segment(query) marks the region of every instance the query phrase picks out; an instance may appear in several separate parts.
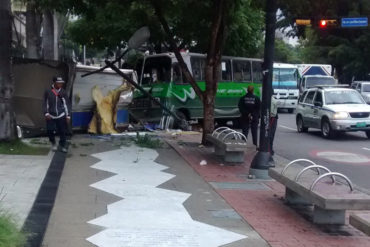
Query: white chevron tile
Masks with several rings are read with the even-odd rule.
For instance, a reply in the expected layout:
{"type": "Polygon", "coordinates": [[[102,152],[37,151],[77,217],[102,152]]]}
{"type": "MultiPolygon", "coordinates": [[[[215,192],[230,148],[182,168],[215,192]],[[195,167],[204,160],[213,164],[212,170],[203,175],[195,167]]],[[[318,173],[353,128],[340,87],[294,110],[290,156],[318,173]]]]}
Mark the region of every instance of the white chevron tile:
{"type": "Polygon", "coordinates": [[[117,174],[90,186],[122,198],[122,200],[111,204],[107,206],[107,214],[92,220],[87,223],[102,226],[106,229],[86,239],[99,247],[214,247],[227,244],[247,237],[242,235],[193,220],[182,204],[192,195],[185,193],[164,189],[156,187],[175,177],[176,176],[162,171],[168,168],[153,161],[158,157],[157,151],[130,146],[117,150],[92,155],[101,160],[91,167],[117,174]]]}

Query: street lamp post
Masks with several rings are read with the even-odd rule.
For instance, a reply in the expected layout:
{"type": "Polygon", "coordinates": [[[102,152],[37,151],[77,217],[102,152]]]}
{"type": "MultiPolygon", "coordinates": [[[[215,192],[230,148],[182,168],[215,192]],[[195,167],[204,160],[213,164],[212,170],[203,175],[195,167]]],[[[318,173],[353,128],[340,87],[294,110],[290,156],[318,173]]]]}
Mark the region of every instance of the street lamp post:
{"type": "Polygon", "coordinates": [[[259,146],[259,150],[252,161],[250,171],[250,175],[253,175],[257,178],[268,178],[269,161],[270,157],[269,148],[269,131],[270,133],[269,124],[271,103],[272,87],[273,66],[274,48],[275,37],[276,15],[277,7],[276,0],[266,0],[266,30],[265,37],[264,60],[262,68],[263,74],[262,96],[261,113],[260,138],[259,146]]]}

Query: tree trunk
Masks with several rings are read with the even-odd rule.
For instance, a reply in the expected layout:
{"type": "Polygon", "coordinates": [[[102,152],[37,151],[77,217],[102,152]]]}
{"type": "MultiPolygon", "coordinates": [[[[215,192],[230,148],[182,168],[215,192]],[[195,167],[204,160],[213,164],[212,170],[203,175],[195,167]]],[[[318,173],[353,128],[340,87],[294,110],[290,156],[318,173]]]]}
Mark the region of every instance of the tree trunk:
{"type": "Polygon", "coordinates": [[[174,39],[174,35],[171,30],[166,20],[163,15],[160,3],[154,0],[151,0],[151,3],[160,22],[169,40],[170,45],[177,59],[183,74],[187,82],[191,85],[194,90],[196,94],[200,99],[202,101],[204,101],[204,93],[200,88],[194,79],[186,64],[174,39]]]}
{"type": "Polygon", "coordinates": [[[217,91],[218,83],[221,73],[221,64],[222,50],[224,38],[226,8],[226,0],[215,0],[214,3],[214,9],[212,26],[211,33],[207,55],[207,63],[205,67],[205,77],[206,87],[205,96],[203,102],[204,107],[203,118],[203,130],[202,143],[207,145],[206,138],[205,140],[206,135],[212,133],[214,129],[214,113],[215,99],[217,91]]]}
{"type": "Polygon", "coordinates": [[[36,10],[35,3],[33,2],[28,2],[27,4],[26,19],[26,44],[27,48],[26,50],[27,58],[30,58],[37,59],[41,56],[39,55],[40,47],[40,17],[37,12],[36,10]]]}
{"type": "Polygon", "coordinates": [[[45,10],[43,14],[43,32],[42,36],[43,50],[43,55],[44,59],[50,60],[54,60],[54,21],[53,12],[50,10],[45,10]]]}
{"type": "Polygon", "coordinates": [[[210,94],[210,92],[208,91],[204,98],[203,105],[204,112],[203,113],[204,118],[203,121],[203,125],[202,142],[203,144],[207,144],[205,137],[207,134],[212,133],[212,132],[214,129],[214,110],[215,100],[215,96],[214,94],[210,94]]]}
{"type": "MultiPolygon", "coordinates": [[[[224,38],[225,40],[224,34],[226,19],[227,5],[226,0],[215,0],[213,5],[214,9],[211,32],[208,50],[207,51],[207,65],[205,66],[206,84],[206,89],[204,92],[200,89],[186,65],[180,53],[178,46],[177,46],[170,28],[162,13],[160,4],[154,0],[150,1],[162,26],[169,39],[169,42],[182,70],[184,76],[193,88],[197,95],[203,103],[203,134],[202,143],[206,144],[205,136],[214,130],[214,107],[218,81],[220,76],[221,58],[223,44],[224,38]]],[[[233,4],[229,0],[228,5],[233,4]]]]}
{"type": "Polygon", "coordinates": [[[11,15],[10,13],[11,9],[10,0],[0,0],[0,66],[0,140],[12,140],[16,138],[15,131],[15,120],[14,113],[12,109],[12,99],[14,88],[11,73],[11,51],[12,29],[11,22],[12,24],[11,15]]]}

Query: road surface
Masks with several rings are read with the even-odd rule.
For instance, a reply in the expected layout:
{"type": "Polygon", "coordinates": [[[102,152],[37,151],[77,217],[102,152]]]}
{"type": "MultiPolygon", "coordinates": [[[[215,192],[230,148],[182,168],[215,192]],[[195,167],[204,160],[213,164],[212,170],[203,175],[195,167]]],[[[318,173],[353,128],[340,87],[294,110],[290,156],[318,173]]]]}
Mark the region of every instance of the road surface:
{"type": "Polygon", "coordinates": [[[320,130],[310,129],[308,133],[299,133],[296,131],[295,114],[281,113],[279,115],[278,127],[276,133],[274,145],[275,153],[289,160],[301,158],[309,159],[320,165],[326,166],[332,171],[343,173],[351,179],[353,183],[370,190],[370,141],[366,136],[364,132],[349,132],[341,134],[336,138],[331,140],[325,139],[321,136],[320,130]]]}

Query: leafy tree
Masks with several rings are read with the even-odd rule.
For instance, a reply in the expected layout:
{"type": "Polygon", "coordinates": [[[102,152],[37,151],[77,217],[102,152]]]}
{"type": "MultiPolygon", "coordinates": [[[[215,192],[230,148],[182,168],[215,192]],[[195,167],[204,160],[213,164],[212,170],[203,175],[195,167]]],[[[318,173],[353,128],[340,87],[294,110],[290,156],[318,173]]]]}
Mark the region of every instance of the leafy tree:
{"type": "MultiPolygon", "coordinates": [[[[287,43],[282,39],[278,38],[275,39],[274,62],[278,62],[285,63],[297,64],[302,62],[300,55],[300,47],[295,47],[287,43]]],[[[259,57],[263,55],[263,51],[261,48],[259,57]]]]}

